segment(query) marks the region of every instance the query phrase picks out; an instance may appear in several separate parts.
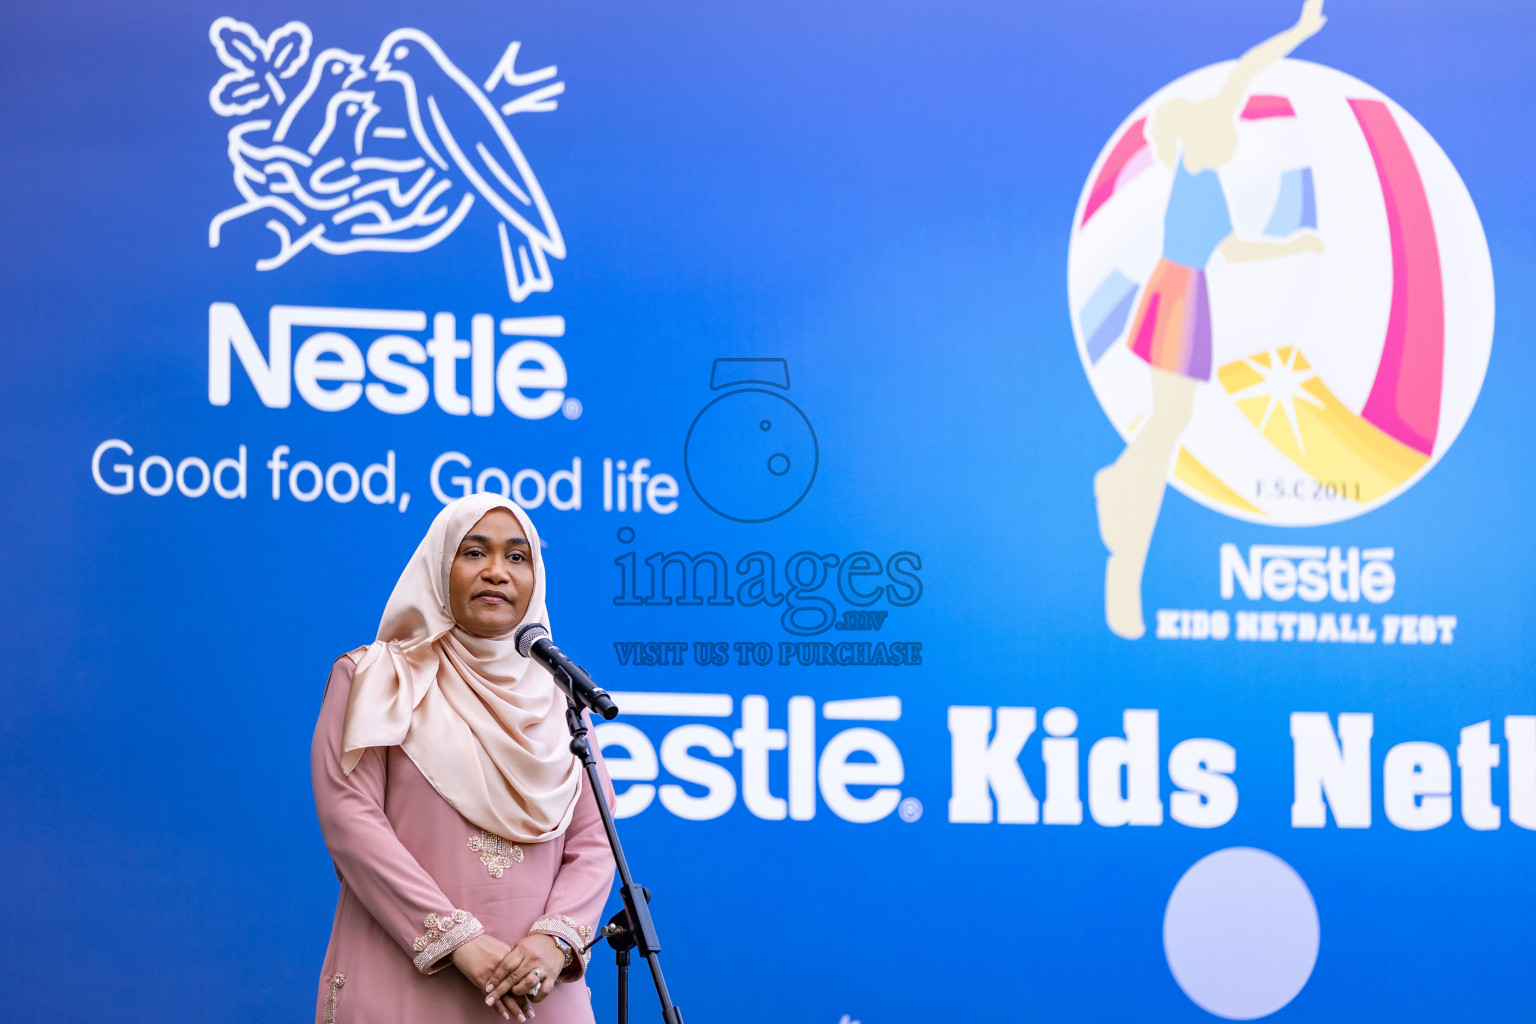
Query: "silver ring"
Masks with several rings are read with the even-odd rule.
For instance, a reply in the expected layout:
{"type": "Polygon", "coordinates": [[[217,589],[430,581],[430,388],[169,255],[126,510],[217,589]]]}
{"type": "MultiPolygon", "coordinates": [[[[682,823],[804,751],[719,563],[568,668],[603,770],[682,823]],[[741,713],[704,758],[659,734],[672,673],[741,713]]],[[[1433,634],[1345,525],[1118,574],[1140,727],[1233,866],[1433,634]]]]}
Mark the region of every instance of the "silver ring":
{"type": "Polygon", "coordinates": [[[537,998],[542,986],[542,979],[540,979],[528,994],[528,998],[532,999],[537,998]]]}

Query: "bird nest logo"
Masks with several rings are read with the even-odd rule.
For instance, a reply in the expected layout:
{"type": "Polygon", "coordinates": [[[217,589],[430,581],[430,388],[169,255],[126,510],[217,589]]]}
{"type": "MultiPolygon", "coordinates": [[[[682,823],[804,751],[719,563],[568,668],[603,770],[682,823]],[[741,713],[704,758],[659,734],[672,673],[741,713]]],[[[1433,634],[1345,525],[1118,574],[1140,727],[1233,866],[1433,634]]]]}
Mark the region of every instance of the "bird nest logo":
{"type": "Polygon", "coordinates": [[[215,216],[209,226],[209,245],[217,247],[225,224],[252,215],[266,216],[265,226],[277,237],[278,252],[255,263],[259,271],[275,270],[309,247],[334,256],[363,251],[409,253],[428,250],[457,230],[480,200],[493,211],[509,296],[515,302],[553,287],[550,259],[564,259],[566,249],[550,204],[507,123],[515,114],[553,111],[564,88],[555,65],[521,73],[514,69],[521,43],[512,42],[481,85],[456,66],[428,34],[405,27],[387,34],[371,58],[332,46],[312,55],[312,32],[303,22],[291,21],[262,38],[250,24],[222,16],[209,29],[214,52],[228,69],[210,91],[210,106],[220,116],[239,119],[228,132],[228,154],[241,201],[215,216]]]}
{"type": "Polygon", "coordinates": [[[1334,69],[1284,57],[1324,25],[1320,0],[1308,0],[1297,24],[1230,61],[1184,75],[1140,104],[1106,143],[1084,186],[1074,219],[1068,261],[1068,291],[1077,349],[1097,399],[1126,444],[1124,453],[1093,480],[1101,534],[1109,552],[1105,610],[1113,631],[1139,637],[1141,573],[1167,482],[1210,509],[1247,521],[1278,526],[1312,526],[1345,520],[1393,500],[1426,474],[1454,442],[1478,398],[1491,350],[1494,300],[1490,253],[1472,200],[1446,154],[1410,115],[1377,89],[1334,69]]]}

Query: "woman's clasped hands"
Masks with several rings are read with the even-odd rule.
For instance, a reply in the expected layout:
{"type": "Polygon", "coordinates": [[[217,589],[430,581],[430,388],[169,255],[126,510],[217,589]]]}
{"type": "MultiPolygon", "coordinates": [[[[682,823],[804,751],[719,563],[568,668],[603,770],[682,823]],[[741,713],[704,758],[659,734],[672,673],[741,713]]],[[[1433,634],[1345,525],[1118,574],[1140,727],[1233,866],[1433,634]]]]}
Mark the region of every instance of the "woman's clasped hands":
{"type": "Polygon", "coordinates": [[[489,934],[483,934],[458,947],[452,954],[453,963],[467,979],[486,995],[485,1002],[505,1020],[517,1019],[522,1024],[535,1016],[532,1004],[545,998],[553,988],[565,958],[552,939],[542,935],[529,935],[513,947],[489,934]],[[553,970],[549,962],[552,955],[553,970]]]}
{"type": "Polygon", "coordinates": [[[515,1017],[522,1024],[535,1015],[532,1005],[545,999],[554,988],[565,965],[564,953],[552,937],[538,933],[528,935],[512,947],[490,935],[481,935],[459,947],[452,954],[453,963],[485,996],[486,1005],[495,1009],[506,1021],[515,1017]]]}
{"type": "MultiPolygon", "coordinates": [[[[528,1003],[536,1003],[546,999],[557,983],[566,963],[566,956],[552,936],[540,933],[533,933],[526,936],[508,951],[493,971],[484,988],[487,993],[487,1004],[491,1005],[509,995],[521,996],[528,1003]]],[[[533,1016],[531,1005],[527,1015],[533,1016]]]]}

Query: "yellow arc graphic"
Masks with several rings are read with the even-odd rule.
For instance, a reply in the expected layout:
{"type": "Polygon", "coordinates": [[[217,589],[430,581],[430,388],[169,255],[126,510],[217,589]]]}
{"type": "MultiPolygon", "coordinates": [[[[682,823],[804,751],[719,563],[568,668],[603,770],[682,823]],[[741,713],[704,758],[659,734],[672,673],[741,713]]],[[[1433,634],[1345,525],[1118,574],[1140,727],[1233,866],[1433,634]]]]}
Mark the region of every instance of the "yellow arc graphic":
{"type": "MultiPolygon", "coordinates": [[[[1226,363],[1216,374],[1235,405],[1266,439],[1315,481],[1333,484],[1346,499],[1365,505],[1395,490],[1421,469],[1429,459],[1349,410],[1320,379],[1297,347],[1286,347],[1226,363]]],[[[1175,477],[1216,502],[1253,513],[1254,508],[1185,451],[1180,451],[1175,477]]]]}
{"type": "MultiPolygon", "coordinates": [[[[1346,407],[1322,382],[1296,347],[1290,346],[1229,362],[1218,369],[1217,379],[1242,413],[1266,439],[1315,481],[1333,484],[1346,499],[1368,505],[1413,477],[1428,461],[1426,456],[1394,439],[1346,407]]],[[[1261,512],[1181,448],[1174,474],[1181,482],[1209,498],[1247,513],[1261,512]]]]}

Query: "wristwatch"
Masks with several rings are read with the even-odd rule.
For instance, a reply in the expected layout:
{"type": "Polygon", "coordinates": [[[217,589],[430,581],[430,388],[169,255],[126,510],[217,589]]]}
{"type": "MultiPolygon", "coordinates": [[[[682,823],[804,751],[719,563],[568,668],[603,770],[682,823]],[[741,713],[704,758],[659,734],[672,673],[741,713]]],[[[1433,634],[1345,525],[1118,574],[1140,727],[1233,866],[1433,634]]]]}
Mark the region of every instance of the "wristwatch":
{"type": "Polygon", "coordinates": [[[562,972],[570,967],[572,963],[574,955],[573,947],[563,938],[556,936],[551,936],[561,949],[564,956],[564,962],[562,966],[562,972]]]}

